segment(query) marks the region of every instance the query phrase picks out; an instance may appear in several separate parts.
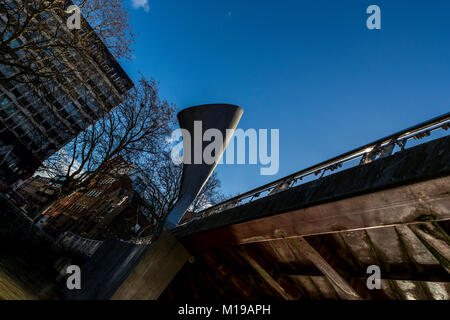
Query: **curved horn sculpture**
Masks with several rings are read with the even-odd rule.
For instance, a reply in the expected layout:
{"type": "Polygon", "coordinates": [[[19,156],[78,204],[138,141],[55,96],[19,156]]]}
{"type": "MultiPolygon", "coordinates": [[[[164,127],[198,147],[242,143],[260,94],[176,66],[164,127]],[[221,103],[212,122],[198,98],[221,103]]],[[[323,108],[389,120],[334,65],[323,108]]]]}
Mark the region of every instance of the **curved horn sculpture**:
{"type": "Polygon", "coordinates": [[[184,161],[180,192],[178,200],[168,215],[164,225],[166,229],[172,229],[177,225],[184,214],[203,188],[215,168],[232,136],[228,130],[234,131],[238,124],[243,113],[243,109],[236,105],[224,104],[209,104],[192,107],[185,109],[179,112],[177,116],[183,136],[183,153],[184,161]],[[204,149],[212,142],[208,141],[203,141],[203,133],[209,129],[214,129],[219,130],[223,138],[222,147],[214,156],[214,161],[207,163],[203,157],[204,149]]]}

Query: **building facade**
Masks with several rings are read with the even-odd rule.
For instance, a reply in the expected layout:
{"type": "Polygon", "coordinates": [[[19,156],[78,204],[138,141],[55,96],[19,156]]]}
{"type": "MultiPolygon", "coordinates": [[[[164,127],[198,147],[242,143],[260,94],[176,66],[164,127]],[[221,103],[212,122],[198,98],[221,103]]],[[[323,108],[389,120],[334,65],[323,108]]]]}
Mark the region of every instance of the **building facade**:
{"type": "Polygon", "coordinates": [[[35,219],[43,209],[54,201],[58,195],[61,188],[61,186],[53,181],[49,178],[36,175],[29,179],[28,179],[12,192],[8,195],[16,195],[17,200],[16,204],[22,208],[30,218],[35,219]]]}
{"type": "MultiPolygon", "coordinates": [[[[97,38],[92,41],[93,45],[92,50],[95,54],[82,57],[76,50],[69,50],[67,55],[58,55],[53,52],[58,58],[46,67],[51,70],[69,69],[73,71],[70,77],[57,77],[49,79],[44,84],[40,83],[39,88],[34,84],[7,80],[12,79],[18,70],[10,65],[0,64],[0,187],[4,189],[20,179],[24,180],[33,174],[43,161],[73,139],[77,135],[95,122],[102,113],[110,111],[122,101],[123,94],[133,86],[132,82],[118,63],[100,40],[97,38]]],[[[57,17],[45,12],[39,18],[41,24],[51,24],[57,17]]],[[[26,44],[31,36],[24,33],[16,43],[10,44],[17,46],[26,44]]],[[[16,59],[26,59],[30,57],[17,55],[16,59]]],[[[0,23],[5,23],[5,17],[0,17],[0,23]]],[[[47,54],[52,55],[51,51],[56,49],[49,48],[47,54]]]]}
{"type": "Polygon", "coordinates": [[[131,166],[124,170],[122,166],[119,172],[113,168],[108,172],[98,175],[91,180],[87,188],[76,192],[60,200],[47,210],[38,223],[47,233],[56,238],[67,232],[89,239],[102,240],[109,238],[115,238],[123,240],[129,240],[147,236],[152,234],[155,221],[150,208],[139,191],[142,181],[136,183],[131,166]]]}

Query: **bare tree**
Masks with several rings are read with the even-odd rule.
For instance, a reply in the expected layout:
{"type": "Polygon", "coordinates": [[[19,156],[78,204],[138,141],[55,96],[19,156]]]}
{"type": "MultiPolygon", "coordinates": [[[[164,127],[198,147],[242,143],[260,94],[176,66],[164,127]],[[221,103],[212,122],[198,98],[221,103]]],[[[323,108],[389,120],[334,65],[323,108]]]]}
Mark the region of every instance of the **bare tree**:
{"type": "MultiPolygon", "coordinates": [[[[6,80],[31,83],[38,85],[59,77],[69,77],[73,75],[75,67],[69,59],[89,61],[93,59],[97,61],[103,60],[108,53],[103,50],[100,42],[104,43],[116,59],[123,58],[129,58],[131,54],[131,47],[134,37],[128,22],[128,14],[122,0],[77,0],[73,2],[66,0],[0,0],[0,65],[2,69],[0,80],[6,80]],[[66,10],[73,4],[77,5],[82,15],[80,29],[68,30],[67,21],[72,13],[66,10]]],[[[76,68],[79,72],[83,65],[77,64],[76,68]]]]}
{"type": "MultiPolygon", "coordinates": [[[[116,59],[131,57],[131,47],[134,37],[128,22],[128,14],[122,0],[0,0],[0,81],[32,83],[43,100],[51,90],[57,90],[50,82],[65,82],[73,76],[82,81],[82,74],[89,74],[92,63],[100,64],[112,54],[116,59]],[[72,4],[77,5],[82,15],[80,29],[69,29],[66,22],[73,13],[67,11],[72,4]]],[[[142,78],[136,87],[130,90],[121,104],[111,111],[107,110],[100,114],[99,120],[93,119],[85,131],[77,136],[68,144],[50,157],[39,171],[62,185],[59,198],[91,186],[92,179],[106,173],[110,174],[112,165],[119,175],[131,165],[147,175],[150,187],[147,201],[159,224],[178,198],[182,168],[172,163],[167,157],[167,144],[165,140],[173,125],[174,108],[165,101],[159,98],[158,87],[155,81],[142,78]],[[119,165],[113,160],[119,157],[126,160],[119,165]]],[[[195,211],[217,200],[219,183],[217,177],[213,175],[191,209],[195,211]]],[[[49,109],[49,118],[53,112],[49,109]]]]}
{"type": "Polygon", "coordinates": [[[91,178],[106,173],[115,172],[119,175],[132,164],[137,165],[144,161],[152,161],[160,154],[165,142],[165,138],[169,133],[173,124],[174,108],[166,101],[159,98],[159,88],[155,81],[142,78],[137,85],[127,93],[123,102],[111,112],[105,114],[93,125],[76,137],[68,144],[48,159],[38,172],[51,177],[54,181],[61,184],[61,197],[85,187],[91,183],[91,178]],[[120,156],[125,161],[118,163],[113,160],[120,156]]]}
{"type": "MultiPolygon", "coordinates": [[[[147,205],[155,221],[153,227],[156,234],[161,230],[167,215],[178,199],[181,185],[181,181],[183,168],[183,164],[175,164],[170,157],[168,153],[162,153],[159,157],[150,162],[143,164],[139,167],[139,172],[146,182],[146,187],[143,192],[143,196],[146,200],[147,205]]],[[[205,185],[202,190],[188,210],[184,219],[182,219],[183,222],[197,215],[201,211],[226,199],[220,189],[220,181],[216,173],[213,173],[205,185]]],[[[146,231],[142,230],[141,235],[146,231]]]]}
{"type": "MultiPolygon", "coordinates": [[[[162,162],[157,167],[153,166],[152,170],[147,170],[147,174],[150,174],[150,178],[151,184],[154,189],[151,199],[157,211],[161,217],[168,213],[178,199],[181,183],[182,172],[183,166],[176,164],[169,160],[162,162]]],[[[216,173],[213,173],[199,195],[192,204],[188,211],[194,212],[198,212],[212,205],[216,204],[224,199],[220,192],[220,181],[218,178],[216,173]]]]}
{"type": "MultiPolygon", "coordinates": [[[[124,175],[137,177],[140,181],[139,194],[141,205],[136,208],[136,216],[145,211],[145,215],[150,223],[138,233],[137,238],[150,234],[158,234],[168,213],[177,201],[179,196],[183,166],[172,161],[170,154],[169,134],[174,127],[174,109],[166,102],[159,99],[157,82],[142,78],[134,88],[130,91],[121,105],[111,112],[105,115],[93,126],[78,136],[70,143],[48,160],[39,172],[50,176],[62,185],[61,191],[57,200],[70,194],[76,193],[81,196],[83,192],[97,187],[105,177],[118,179],[124,175]]],[[[225,199],[220,190],[220,181],[214,172],[188,211],[188,215],[192,216],[209,206],[216,204],[225,199]]]]}

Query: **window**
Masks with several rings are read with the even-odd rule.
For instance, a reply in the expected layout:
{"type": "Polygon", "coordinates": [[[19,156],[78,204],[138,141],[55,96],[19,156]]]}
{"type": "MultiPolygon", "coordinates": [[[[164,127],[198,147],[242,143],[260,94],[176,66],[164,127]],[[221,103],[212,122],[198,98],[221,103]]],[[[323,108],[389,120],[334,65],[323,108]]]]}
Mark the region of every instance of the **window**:
{"type": "Polygon", "coordinates": [[[0,106],[2,107],[10,103],[11,102],[9,98],[5,97],[2,97],[2,99],[0,99],[1,103],[0,101],[0,106]]]}
{"type": "Polygon", "coordinates": [[[0,71],[7,77],[9,77],[16,73],[15,69],[13,67],[2,64],[0,64],[0,71]]]}
{"type": "Polygon", "coordinates": [[[72,125],[76,123],[74,122],[78,122],[82,120],[83,118],[81,114],[78,110],[73,104],[69,104],[66,108],[65,110],[69,115],[70,113],[70,117],[66,117],[66,118],[72,125]]]}
{"type": "Polygon", "coordinates": [[[83,120],[83,116],[82,115],[79,111],[76,111],[71,114],[72,119],[76,122],[81,122],[83,120]]]}
{"type": "Polygon", "coordinates": [[[43,19],[46,20],[50,19],[51,16],[50,15],[48,12],[43,12],[40,14],[43,19]]]}
{"type": "Polygon", "coordinates": [[[45,119],[41,116],[43,115],[37,114],[36,113],[35,118],[38,122],[43,122],[44,120],[45,119]]]}
{"type": "Polygon", "coordinates": [[[64,221],[66,218],[67,217],[63,214],[61,214],[55,218],[54,217],[54,221],[52,221],[56,224],[61,224],[63,220],[64,221]]]}
{"type": "Polygon", "coordinates": [[[76,89],[77,92],[79,97],[82,98],[85,96],[86,92],[86,88],[84,87],[80,87],[76,89]]]}
{"type": "Polygon", "coordinates": [[[66,107],[66,111],[69,115],[70,114],[76,110],[76,108],[71,104],[66,107]]]}
{"type": "Polygon", "coordinates": [[[104,82],[103,81],[99,81],[95,83],[97,83],[97,86],[103,94],[107,97],[109,97],[111,94],[111,90],[106,87],[104,82]]]}
{"type": "MultiPolygon", "coordinates": [[[[47,143],[47,141],[41,133],[37,129],[34,129],[30,130],[24,130],[27,131],[28,135],[33,141],[35,144],[40,145],[47,143]]],[[[25,129],[26,128],[22,126],[22,128],[23,128],[25,129]]]]}
{"type": "Polygon", "coordinates": [[[108,100],[109,103],[114,107],[120,104],[121,102],[121,100],[116,96],[115,95],[111,95],[108,100]]]}
{"type": "Polygon", "coordinates": [[[86,97],[86,103],[89,107],[90,109],[96,113],[98,113],[99,109],[95,99],[89,94],[87,94],[86,97]]]}
{"type": "Polygon", "coordinates": [[[18,136],[21,136],[25,134],[25,131],[19,127],[16,127],[15,130],[18,136]]]}
{"type": "Polygon", "coordinates": [[[19,169],[20,160],[19,159],[15,154],[11,153],[10,153],[7,158],[6,161],[7,166],[14,172],[17,172],[19,169]]]}
{"type": "Polygon", "coordinates": [[[21,44],[21,42],[17,39],[15,40],[10,43],[10,47],[14,49],[20,46],[21,44]]]}
{"type": "Polygon", "coordinates": [[[59,101],[60,105],[66,105],[70,103],[70,101],[68,97],[67,96],[63,96],[59,98],[59,101]]]}
{"type": "Polygon", "coordinates": [[[74,203],[68,208],[71,210],[78,213],[82,213],[83,211],[87,209],[88,208],[84,205],[79,204],[75,203],[74,203]]]}
{"type": "Polygon", "coordinates": [[[114,178],[108,178],[110,179],[105,179],[101,180],[100,184],[102,185],[111,184],[116,181],[115,180],[114,178]]]}
{"type": "Polygon", "coordinates": [[[53,129],[52,129],[48,131],[48,134],[53,138],[57,138],[58,136],[57,132],[53,129]]]}
{"type": "Polygon", "coordinates": [[[13,114],[17,111],[17,109],[14,104],[10,103],[11,102],[6,96],[0,103],[0,109],[3,111],[9,116],[13,114]]]}
{"type": "Polygon", "coordinates": [[[14,95],[17,99],[18,98],[22,96],[21,92],[16,88],[10,91],[14,94],[14,95]]]}
{"type": "Polygon", "coordinates": [[[27,99],[25,97],[21,97],[18,101],[19,104],[23,107],[27,106],[29,103],[27,99]]]}
{"type": "Polygon", "coordinates": [[[44,122],[43,120],[42,125],[46,130],[49,130],[51,127],[49,123],[45,121],[44,122]]]}
{"type": "Polygon", "coordinates": [[[89,191],[85,194],[90,197],[97,198],[102,192],[96,189],[93,189],[89,191]]]}
{"type": "Polygon", "coordinates": [[[33,126],[24,115],[20,112],[17,112],[13,117],[13,118],[16,123],[16,124],[23,125],[24,128],[33,128],[33,126]]]}

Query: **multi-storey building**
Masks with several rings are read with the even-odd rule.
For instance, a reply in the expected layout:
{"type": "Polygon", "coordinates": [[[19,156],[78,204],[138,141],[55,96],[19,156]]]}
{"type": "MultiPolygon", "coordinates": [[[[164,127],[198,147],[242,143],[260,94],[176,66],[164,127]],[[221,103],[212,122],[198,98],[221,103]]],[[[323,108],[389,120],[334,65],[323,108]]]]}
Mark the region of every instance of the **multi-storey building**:
{"type": "MultiPolygon", "coordinates": [[[[46,211],[38,223],[46,232],[56,238],[66,232],[70,232],[89,239],[102,240],[113,237],[125,240],[135,239],[139,236],[144,237],[152,233],[155,221],[152,215],[151,210],[141,193],[142,181],[135,179],[131,166],[125,169],[122,165],[120,170],[113,168],[107,172],[92,178],[87,188],[76,192],[60,200],[46,211]]],[[[118,163],[123,163],[121,158],[116,159],[118,163]]]]}
{"type": "Polygon", "coordinates": [[[54,201],[58,195],[60,190],[60,185],[56,183],[49,178],[36,175],[29,179],[28,179],[15,190],[13,194],[17,195],[18,200],[17,203],[26,213],[30,218],[34,219],[43,209],[54,201]]]}
{"type": "MultiPolygon", "coordinates": [[[[71,77],[55,77],[37,86],[32,83],[4,80],[13,78],[14,74],[19,71],[12,66],[0,64],[0,185],[10,185],[20,179],[30,177],[43,162],[47,158],[92,124],[104,111],[108,112],[120,103],[124,93],[132,87],[133,83],[112,55],[100,40],[95,38],[91,50],[96,53],[91,55],[80,54],[75,49],[68,49],[68,54],[60,55],[46,67],[50,70],[71,69],[71,77]]],[[[48,23],[57,18],[45,12],[39,18],[42,24],[48,23]]],[[[13,45],[26,44],[30,36],[25,33],[13,45]]],[[[28,57],[17,55],[15,59],[26,59],[28,57]]],[[[59,50],[48,48],[48,55],[52,55],[51,50],[59,50]]],[[[0,22],[4,22],[5,17],[0,17],[0,22]]]]}

